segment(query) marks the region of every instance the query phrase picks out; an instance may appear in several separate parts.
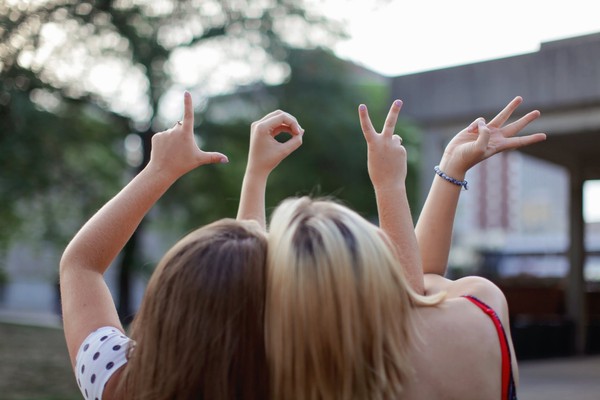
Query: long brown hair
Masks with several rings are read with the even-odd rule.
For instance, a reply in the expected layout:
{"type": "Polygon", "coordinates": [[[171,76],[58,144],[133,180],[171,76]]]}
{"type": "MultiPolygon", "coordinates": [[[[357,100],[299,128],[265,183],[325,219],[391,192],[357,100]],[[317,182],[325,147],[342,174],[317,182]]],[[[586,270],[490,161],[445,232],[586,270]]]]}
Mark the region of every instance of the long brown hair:
{"type": "Polygon", "coordinates": [[[118,391],[122,399],[265,399],[268,393],[268,375],[264,344],[264,319],[266,236],[257,224],[226,219],[216,222],[190,233],[166,253],[151,278],[139,311],[132,325],[131,336],[136,343],[122,376],[118,391]]]}
{"type": "Polygon", "coordinates": [[[411,370],[408,352],[413,331],[412,316],[413,305],[429,305],[437,303],[442,299],[419,296],[411,290],[383,232],[348,208],[330,201],[316,201],[305,198],[285,200],[275,211],[271,219],[267,265],[268,273],[266,319],[267,355],[271,370],[272,397],[279,399],[397,399],[411,370]]]}

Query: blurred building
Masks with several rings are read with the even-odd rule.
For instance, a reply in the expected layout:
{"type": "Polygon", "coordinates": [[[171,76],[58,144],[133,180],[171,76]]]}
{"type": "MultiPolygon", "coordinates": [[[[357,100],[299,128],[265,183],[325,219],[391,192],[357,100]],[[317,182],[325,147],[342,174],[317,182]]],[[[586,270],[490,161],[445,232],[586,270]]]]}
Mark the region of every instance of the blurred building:
{"type": "MultiPolygon", "coordinates": [[[[502,286],[510,302],[516,346],[531,347],[530,332],[542,326],[542,333],[531,336],[534,342],[545,336],[549,341],[541,353],[552,347],[561,349],[563,353],[582,352],[586,349],[600,350],[600,345],[586,339],[600,334],[600,224],[583,224],[583,185],[586,180],[600,179],[600,34],[596,34],[542,44],[538,52],[484,62],[389,78],[314,50],[299,51],[294,54],[303,65],[323,68],[321,57],[328,57],[327,68],[352,75],[355,84],[372,88],[374,98],[391,91],[391,97],[405,100],[401,116],[420,128],[423,135],[420,159],[420,200],[424,200],[434,176],[433,167],[437,164],[448,141],[477,117],[482,116],[489,120],[517,95],[523,96],[524,102],[515,114],[517,118],[534,109],[542,110],[542,117],[528,127],[523,133],[546,132],[549,140],[520,151],[504,153],[481,163],[468,172],[469,190],[461,195],[456,219],[449,273],[454,276],[475,272],[490,277],[502,286]]],[[[56,270],[59,254],[44,252],[31,254],[29,249],[18,246],[11,250],[7,266],[14,284],[0,298],[0,308],[47,311],[56,310],[56,270]],[[49,265],[51,270],[41,272],[38,265],[49,265]]],[[[232,108],[239,116],[250,117],[275,102],[269,88],[245,87],[242,92],[213,99],[211,111],[213,120],[230,119],[232,108]],[[235,103],[242,97],[252,97],[254,109],[245,101],[235,103]]],[[[139,304],[145,282],[139,279],[134,289],[135,305],[139,304]]],[[[112,269],[106,277],[113,288],[117,279],[112,269]]],[[[147,237],[145,246],[152,250],[154,238],[147,237]]]]}
{"type": "Polygon", "coordinates": [[[519,312],[547,320],[557,317],[561,326],[569,326],[574,351],[581,354],[589,345],[590,330],[600,317],[597,313],[597,269],[595,257],[600,243],[596,230],[583,222],[583,185],[588,180],[600,179],[600,33],[569,39],[543,43],[538,52],[392,78],[392,97],[405,99],[402,115],[411,119],[423,130],[423,142],[421,160],[421,200],[425,197],[434,176],[433,168],[439,161],[448,141],[477,117],[492,118],[515,96],[520,95],[525,100],[513,117],[520,117],[530,110],[539,109],[543,116],[527,127],[523,133],[546,132],[548,137],[546,141],[525,148],[521,151],[504,154],[483,162],[468,173],[469,191],[461,196],[456,222],[454,245],[451,261],[454,273],[478,271],[496,280],[504,288],[509,300],[519,312]],[[548,307],[534,310],[521,306],[535,302],[514,287],[546,286],[558,294],[556,303],[547,300],[548,307]],[[553,278],[542,282],[539,277],[553,278]],[[533,275],[537,280],[524,279],[533,275]]]}

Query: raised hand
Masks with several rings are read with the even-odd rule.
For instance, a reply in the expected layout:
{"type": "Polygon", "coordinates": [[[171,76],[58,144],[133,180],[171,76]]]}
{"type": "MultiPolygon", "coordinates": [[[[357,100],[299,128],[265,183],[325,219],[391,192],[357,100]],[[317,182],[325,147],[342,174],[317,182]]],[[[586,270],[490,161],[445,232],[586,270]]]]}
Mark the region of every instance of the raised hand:
{"type": "Polygon", "coordinates": [[[77,233],[64,251],[60,264],[61,293],[63,316],[63,326],[72,364],[75,365],[77,351],[84,339],[93,331],[102,326],[113,326],[123,331],[110,291],[104,280],[103,275],[131,237],[143,218],[156,202],[180,176],[200,165],[227,161],[227,157],[220,153],[204,152],[195,143],[193,132],[193,108],[190,94],[186,92],[184,96],[184,120],[172,128],[154,135],[152,142],[151,158],[147,166],[138,174],[116,195],[101,208],[77,233]]]}
{"type": "MultiPolygon", "coordinates": [[[[543,132],[525,136],[515,136],[525,127],[540,116],[540,111],[534,110],[512,123],[505,125],[507,120],[523,101],[521,97],[516,97],[495,117],[487,125],[483,118],[478,118],[454,137],[447,146],[440,162],[440,170],[448,176],[459,181],[464,180],[467,171],[476,164],[500,152],[525,146],[545,140],[546,136],[543,132]]],[[[452,236],[452,231],[461,188],[462,187],[435,176],[429,193],[420,214],[415,230],[421,253],[423,264],[423,270],[425,274],[431,273],[443,276],[446,272],[452,236]]]]}
{"type": "Polygon", "coordinates": [[[152,138],[152,149],[149,165],[161,172],[163,172],[176,179],[193,169],[201,165],[215,163],[225,163],[229,161],[226,156],[217,152],[206,152],[200,149],[195,141],[193,129],[194,127],[194,116],[191,96],[189,92],[185,92],[184,97],[184,113],[183,122],[178,122],[171,128],[155,134],[152,138]]]}
{"type": "Polygon", "coordinates": [[[403,104],[401,100],[395,100],[391,107],[385,120],[383,129],[380,134],[375,130],[370,119],[366,105],[359,105],[359,117],[362,130],[367,143],[368,151],[368,173],[375,188],[383,188],[395,185],[404,185],[407,172],[407,157],[405,148],[402,145],[402,138],[394,133],[395,128],[399,113],[403,104]]]}
{"type": "Polygon", "coordinates": [[[247,166],[242,185],[239,208],[238,209],[237,219],[257,221],[261,227],[266,228],[265,205],[265,193],[268,176],[279,163],[301,145],[304,132],[294,116],[288,113],[278,110],[268,114],[258,121],[252,123],[250,135],[250,146],[247,166]],[[291,138],[284,142],[279,142],[274,138],[285,132],[291,134],[291,138]]]}
{"type": "Polygon", "coordinates": [[[279,109],[268,114],[261,119],[252,123],[250,137],[250,147],[248,161],[248,170],[252,172],[264,173],[268,174],[286,157],[299,147],[302,143],[302,139],[304,131],[294,116],[279,109]],[[291,134],[291,137],[284,143],[278,141],[274,138],[285,132],[291,134]]]}
{"type": "Polygon", "coordinates": [[[521,97],[517,96],[497,115],[486,125],[484,118],[478,118],[466,128],[457,134],[446,147],[441,164],[443,171],[460,175],[478,163],[500,152],[525,146],[545,140],[546,136],[543,132],[520,137],[515,136],[525,127],[540,116],[540,112],[536,110],[530,112],[516,121],[507,125],[503,125],[523,101],[521,97]]]}
{"type": "Polygon", "coordinates": [[[400,110],[403,102],[397,99],[392,105],[384,123],[383,131],[379,134],[373,127],[365,105],[359,105],[359,117],[362,130],[367,143],[368,151],[368,170],[375,192],[381,230],[387,235],[394,247],[395,253],[406,278],[414,291],[420,294],[424,294],[424,286],[422,266],[406,192],[405,183],[407,172],[407,155],[401,139],[394,131],[400,110]]]}

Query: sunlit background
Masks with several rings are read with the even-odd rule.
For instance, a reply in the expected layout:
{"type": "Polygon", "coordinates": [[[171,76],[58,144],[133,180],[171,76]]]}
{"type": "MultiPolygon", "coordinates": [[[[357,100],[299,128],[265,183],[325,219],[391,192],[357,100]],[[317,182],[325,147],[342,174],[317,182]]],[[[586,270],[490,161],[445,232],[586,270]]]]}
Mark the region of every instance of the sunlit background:
{"type": "MultiPolygon", "coordinates": [[[[192,226],[235,214],[246,159],[249,123],[276,107],[295,113],[308,134],[301,151],[285,160],[270,179],[267,203],[269,212],[282,197],[302,193],[335,195],[374,220],[376,214],[364,162],[364,143],[357,125],[356,104],[367,101],[375,122],[382,121],[391,98],[390,81],[393,77],[538,52],[541,44],[600,32],[600,22],[595,1],[575,0],[564,2],[516,0],[495,1],[441,0],[297,0],[0,0],[0,233],[0,317],[60,327],[56,269],[62,249],[79,226],[147,162],[150,136],[182,118],[181,92],[189,89],[194,99],[197,138],[202,147],[226,152],[232,162],[225,168],[211,166],[182,178],[143,223],[130,248],[134,263],[118,260],[106,276],[123,319],[130,317],[139,303],[146,280],[163,251],[192,226]],[[125,295],[115,288],[125,281],[125,295]]],[[[478,231],[468,211],[478,205],[477,184],[461,200],[450,270],[473,272],[486,256],[524,249],[527,257],[504,257],[504,273],[529,284],[556,285],[568,269],[568,176],[562,168],[536,159],[530,162],[540,177],[517,172],[528,156],[519,153],[508,159],[514,176],[509,183],[517,200],[506,213],[517,222],[507,230],[478,231]],[[537,185],[541,190],[524,191],[518,186],[537,185]]],[[[416,218],[418,208],[417,183],[420,175],[433,173],[419,170],[424,133],[408,120],[398,124],[409,154],[409,174],[407,181],[416,218]]],[[[600,181],[585,181],[583,201],[584,217],[595,241],[600,229],[600,181]]],[[[0,393],[19,382],[20,354],[14,354],[10,364],[15,366],[12,376],[0,369],[0,393]]],[[[586,268],[588,282],[600,283],[600,251],[596,250],[586,268]]],[[[492,213],[505,205],[492,193],[486,206],[492,213]]],[[[21,334],[0,329],[0,342],[17,340],[21,334]]],[[[36,398],[29,382],[22,382],[21,398],[36,398]]],[[[56,334],[52,343],[63,343],[56,334]]],[[[61,393],[53,398],[71,398],[61,393]]],[[[401,97],[409,105],[411,97],[401,97]]],[[[67,360],[63,367],[70,374],[67,360]]]]}
{"type": "MultiPolygon", "coordinates": [[[[540,0],[510,0],[498,2],[465,0],[447,1],[438,0],[375,2],[364,1],[344,2],[332,0],[320,2],[326,14],[345,23],[350,37],[336,44],[333,49],[341,57],[358,63],[385,75],[393,76],[413,73],[538,51],[541,43],[593,33],[600,32],[600,23],[594,2],[583,0],[564,2],[551,2],[540,0]]],[[[600,222],[600,181],[586,181],[584,191],[584,219],[589,222],[600,222]]]]}
{"type": "MultiPolygon", "coordinates": [[[[309,7],[342,24],[348,37],[334,40],[325,34],[321,37],[314,33],[317,43],[329,45],[340,58],[349,60],[386,76],[402,75],[537,51],[541,43],[600,31],[600,22],[593,2],[584,0],[556,3],[535,0],[531,1],[509,0],[500,3],[470,0],[444,1],[382,1],[310,0],[309,7]]],[[[20,62],[25,68],[44,64],[44,71],[60,81],[76,80],[84,84],[82,88],[105,97],[114,111],[132,116],[142,125],[151,115],[146,102],[147,86],[143,71],[119,57],[119,50],[125,50],[128,44],[117,35],[107,33],[93,38],[93,43],[82,42],[79,46],[64,46],[77,26],[56,24],[46,24],[41,32],[41,47],[35,52],[22,52],[20,62]],[[98,54],[88,52],[90,47],[100,49],[115,48],[116,55],[105,55],[99,61],[98,54]],[[57,57],[63,47],[70,53],[61,58],[57,57]]],[[[261,49],[253,48],[242,40],[228,44],[225,52],[219,41],[194,49],[184,47],[173,51],[167,67],[173,76],[174,85],[161,99],[158,117],[165,124],[180,117],[181,107],[177,100],[182,90],[194,86],[203,88],[197,95],[199,99],[234,90],[238,86],[261,79],[268,84],[280,84],[289,75],[289,66],[275,62],[261,49]]],[[[600,183],[590,181],[585,184],[585,220],[600,221],[600,183]]],[[[292,44],[303,46],[306,42],[302,26],[290,25],[289,39],[292,44]]],[[[177,45],[189,39],[174,26],[172,31],[164,30],[164,41],[177,45]]],[[[35,99],[50,110],[59,103],[50,94],[40,92],[35,99]]],[[[150,5],[156,14],[170,11],[170,2],[155,1],[150,5]]],[[[10,8],[27,1],[7,0],[10,8]]],[[[89,12],[90,4],[81,3],[81,13],[89,12]]]]}

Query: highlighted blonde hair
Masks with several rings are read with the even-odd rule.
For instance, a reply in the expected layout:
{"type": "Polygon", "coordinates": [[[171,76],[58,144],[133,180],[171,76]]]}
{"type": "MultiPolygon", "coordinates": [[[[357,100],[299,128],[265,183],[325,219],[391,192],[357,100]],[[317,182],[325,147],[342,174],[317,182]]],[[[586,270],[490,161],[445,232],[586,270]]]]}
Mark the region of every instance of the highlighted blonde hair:
{"type": "Polygon", "coordinates": [[[412,333],[412,313],[414,305],[433,305],[441,302],[442,296],[426,297],[417,295],[410,287],[384,233],[377,227],[346,207],[331,201],[315,200],[304,197],[284,201],[275,211],[271,220],[267,261],[268,276],[265,326],[266,334],[267,357],[270,364],[272,396],[278,399],[387,399],[398,398],[411,368],[408,354],[412,333]]]}

